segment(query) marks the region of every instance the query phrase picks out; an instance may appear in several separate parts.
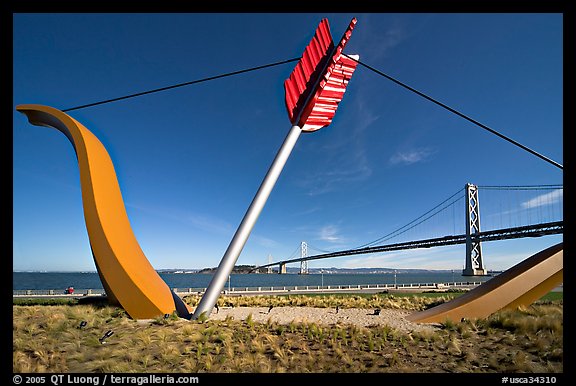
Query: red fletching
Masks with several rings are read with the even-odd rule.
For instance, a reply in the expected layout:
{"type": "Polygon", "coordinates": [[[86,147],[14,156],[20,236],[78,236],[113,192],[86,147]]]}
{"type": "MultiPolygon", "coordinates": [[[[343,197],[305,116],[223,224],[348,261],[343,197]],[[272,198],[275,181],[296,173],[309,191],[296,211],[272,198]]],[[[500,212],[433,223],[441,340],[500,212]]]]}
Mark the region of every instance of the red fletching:
{"type": "MultiPolygon", "coordinates": [[[[343,55],[341,55],[337,62],[332,65],[330,71],[321,82],[314,96],[303,112],[299,126],[305,131],[315,131],[330,124],[338,106],[342,99],[348,83],[357,65],[357,62],[343,55]]],[[[350,55],[357,60],[359,57],[350,55]]]]}
{"type": "Polygon", "coordinates": [[[304,51],[303,55],[291,74],[284,84],[285,88],[285,100],[290,120],[293,124],[311,91],[310,81],[317,79],[323,69],[329,53],[333,49],[333,44],[327,19],[322,19],[311,41],[304,51]]]}
{"type": "Polygon", "coordinates": [[[291,123],[296,124],[304,131],[315,131],[330,124],[345,91],[348,83],[357,65],[356,61],[342,55],[342,51],[350,37],[356,21],[355,17],[351,22],[338,45],[334,48],[327,19],[321,21],[312,40],[305,50],[300,60],[290,76],[285,82],[285,101],[291,123]]]}

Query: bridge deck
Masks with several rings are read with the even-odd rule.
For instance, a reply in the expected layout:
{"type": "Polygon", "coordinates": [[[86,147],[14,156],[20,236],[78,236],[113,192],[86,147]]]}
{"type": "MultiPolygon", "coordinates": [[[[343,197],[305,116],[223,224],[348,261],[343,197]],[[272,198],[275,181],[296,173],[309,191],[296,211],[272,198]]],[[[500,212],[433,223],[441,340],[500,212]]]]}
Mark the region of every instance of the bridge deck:
{"type": "MultiPolygon", "coordinates": [[[[391,244],[340,251],[311,256],[303,257],[262,265],[251,270],[256,271],[265,268],[278,265],[283,265],[305,261],[353,255],[395,251],[402,250],[427,248],[461,244],[466,244],[467,235],[462,235],[446,236],[442,237],[391,244]]],[[[480,242],[511,239],[529,237],[539,237],[547,235],[563,233],[563,221],[552,222],[525,226],[493,230],[480,232],[470,236],[474,242],[480,242]]]]}

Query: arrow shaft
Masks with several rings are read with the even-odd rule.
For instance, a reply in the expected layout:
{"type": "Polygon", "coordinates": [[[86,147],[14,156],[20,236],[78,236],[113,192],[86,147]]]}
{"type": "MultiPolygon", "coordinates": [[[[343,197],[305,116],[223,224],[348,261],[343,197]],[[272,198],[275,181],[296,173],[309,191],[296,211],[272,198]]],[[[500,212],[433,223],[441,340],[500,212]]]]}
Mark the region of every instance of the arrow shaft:
{"type": "Polygon", "coordinates": [[[264,179],[225,253],[219,265],[215,274],[200,301],[192,317],[195,320],[203,313],[210,315],[243,248],[278,178],[302,131],[299,126],[294,125],[290,130],[267,173],[264,179]]]}

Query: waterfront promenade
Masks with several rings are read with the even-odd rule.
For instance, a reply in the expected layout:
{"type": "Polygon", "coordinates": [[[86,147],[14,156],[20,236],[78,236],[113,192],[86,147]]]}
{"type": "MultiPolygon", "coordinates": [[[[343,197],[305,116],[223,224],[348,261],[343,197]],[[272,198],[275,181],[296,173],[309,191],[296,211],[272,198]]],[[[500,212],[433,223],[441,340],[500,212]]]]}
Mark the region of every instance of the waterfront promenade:
{"type": "MultiPolygon", "coordinates": [[[[353,285],[304,286],[284,286],[236,287],[226,288],[222,291],[222,295],[237,296],[272,295],[307,294],[350,294],[357,293],[366,294],[404,292],[445,291],[452,289],[467,290],[471,289],[483,283],[481,282],[451,282],[443,283],[379,284],[353,285]]],[[[73,294],[67,294],[63,290],[13,290],[13,298],[79,298],[89,296],[100,296],[105,295],[104,289],[75,289],[73,294]]],[[[194,295],[200,295],[204,293],[207,288],[171,288],[178,296],[194,295]]]]}

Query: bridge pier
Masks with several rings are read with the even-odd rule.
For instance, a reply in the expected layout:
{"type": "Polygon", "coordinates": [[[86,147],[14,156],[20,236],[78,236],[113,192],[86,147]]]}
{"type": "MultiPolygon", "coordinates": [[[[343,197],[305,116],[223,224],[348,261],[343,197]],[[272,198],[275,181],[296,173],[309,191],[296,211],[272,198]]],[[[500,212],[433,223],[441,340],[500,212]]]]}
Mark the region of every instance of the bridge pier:
{"type": "Polygon", "coordinates": [[[478,193],[478,187],[468,182],[465,187],[466,191],[466,250],[465,267],[462,274],[464,276],[483,276],[487,275],[487,271],[484,266],[482,255],[481,242],[478,240],[473,240],[472,235],[480,233],[480,215],[478,193]]]}
{"type": "Polygon", "coordinates": [[[285,263],[281,263],[280,262],[279,267],[278,273],[281,274],[286,274],[287,272],[286,268],[286,264],[285,263]]]}

